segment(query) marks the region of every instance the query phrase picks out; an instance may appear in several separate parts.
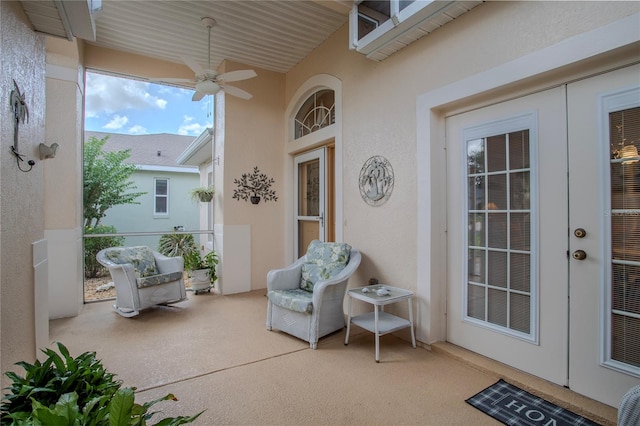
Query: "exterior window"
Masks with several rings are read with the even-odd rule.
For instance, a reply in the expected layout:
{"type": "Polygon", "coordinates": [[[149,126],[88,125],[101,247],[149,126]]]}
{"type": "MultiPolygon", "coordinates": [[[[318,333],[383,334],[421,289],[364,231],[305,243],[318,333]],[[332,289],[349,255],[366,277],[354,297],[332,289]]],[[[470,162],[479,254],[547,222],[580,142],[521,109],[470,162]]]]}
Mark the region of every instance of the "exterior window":
{"type": "Polygon", "coordinates": [[[482,3],[478,0],[468,1],[459,0],[451,1],[425,0],[365,0],[354,2],[349,19],[349,38],[350,48],[366,55],[369,59],[380,61],[411,43],[443,26],[482,3]]]}
{"type": "Polygon", "coordinates": [[[465,300],[465,317],[469,320],[503,330],[511,334],[521,334],[531,339],[535,301],[532,274],[532,217],[530,131],[526,129],[484,137],[476,137],[465,140],[466,180],[467,184],[466,199],[466,235],[467,274],[465,300]]]}
{"type": "Polygon", "coordinates": [[[640,166],[638,150],[640,146],[640,106],[629,109],[609,113],[610,145],[612,149],[610,164],[610,193],[611,213],[608,217],[611,237],[610,284],[611,309],[609,314],[611,327],[609,332],[611,359],[640,368],[640,350],[638,350],[640,338],[640,253],[638,249],[640,245],[640,166]]]}
{"type": "Polygon", "coordinates": [[[406,7],[415,2],[415,0],[376,0],[374,1],[362,1],[357,5],[358,17],[358,41],[364,37],[397,14],[405,9],[406,7]]]}
{"type": "Polygon", "coordinates": [[[154,215],[168,215],[169,211],[168,210],[169,202],[168,187],[169,183],[168,179],[158,178],[154,178],[154,187],[154,215]]]}
{"type": "Polygon", "coordinates": [[[295,139],[302,137],[335,123],[335,98],[333,90],[325,89],[316,92],[307,99],[298,111],[295,117],[295,139]]]}

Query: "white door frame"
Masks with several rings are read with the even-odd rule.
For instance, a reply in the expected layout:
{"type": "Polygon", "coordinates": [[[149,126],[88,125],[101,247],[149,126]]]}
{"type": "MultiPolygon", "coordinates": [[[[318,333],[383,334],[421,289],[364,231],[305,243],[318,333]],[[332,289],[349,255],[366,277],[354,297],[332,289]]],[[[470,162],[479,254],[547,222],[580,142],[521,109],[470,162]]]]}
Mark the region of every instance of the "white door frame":
{"type": "Polygon", "coordinates": [[[284,115],[285,138],[284,163],[285,167],[284,176],[288,177],[284,182],[284,195],[285,263],[290,263],[294,261],[294,233],[293,224],[294,206],[293,193],[294,189],[293,174],[295,170],[294,155],[332,142],[335,146],[334,171],[335,235],[335,241],[342,242],[344,237],[343,186],[343,157],[342,126],[342,82],[336,77],[326,74],[319,74],[310,78],[298,88],[289,103],[284,115]],[[294,131],[293,118],[296,112],[309,95],[323,88],[334,89],[335,109],[335,123],[298,139],[294,139],[294,131]]]}

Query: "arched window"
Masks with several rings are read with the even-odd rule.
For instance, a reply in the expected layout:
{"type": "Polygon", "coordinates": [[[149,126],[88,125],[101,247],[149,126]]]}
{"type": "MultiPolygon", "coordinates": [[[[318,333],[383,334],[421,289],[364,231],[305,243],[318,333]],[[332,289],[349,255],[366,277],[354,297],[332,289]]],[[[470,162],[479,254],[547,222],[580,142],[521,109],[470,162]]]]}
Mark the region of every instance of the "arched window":
{"type": "Polygon", "coordinates": [[[335,100],[334,91],[329,89],[323,89],[314,93],[302,104],[295,117],[295,139],[302,137],[322,128],[330,125],[335,122],[335,100]]]}

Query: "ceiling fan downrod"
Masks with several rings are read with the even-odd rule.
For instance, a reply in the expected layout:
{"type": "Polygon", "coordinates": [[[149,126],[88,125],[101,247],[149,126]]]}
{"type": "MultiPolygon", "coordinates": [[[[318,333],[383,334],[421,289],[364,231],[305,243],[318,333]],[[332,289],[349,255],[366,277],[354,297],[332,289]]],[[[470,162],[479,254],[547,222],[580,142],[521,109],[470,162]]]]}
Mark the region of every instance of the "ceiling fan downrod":
{"type": "Polygon", "coordinates": [[[216,21],[213,18],[209,17],[202,17],[201,20],[202,24],[206,26],[208,29],[208,66],[210,70],[211,68],[211,31],[212,27],[216,25],[216,21]]]}

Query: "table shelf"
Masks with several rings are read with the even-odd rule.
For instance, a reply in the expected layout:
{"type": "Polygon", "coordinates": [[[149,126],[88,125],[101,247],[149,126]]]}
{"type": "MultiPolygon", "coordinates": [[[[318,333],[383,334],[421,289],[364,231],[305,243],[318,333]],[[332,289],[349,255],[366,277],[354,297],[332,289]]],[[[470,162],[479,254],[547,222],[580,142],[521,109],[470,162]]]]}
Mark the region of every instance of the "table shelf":
{"type": "Polygon", "coordinates": [[[411,300],[414,294],[410,291],[386,285],[375,285],[351,289],[347,292],[348,298],[348,311],[347,330],[345,338],[345,345],[348,345],[351,326],[353,324],[375,334],[375,360],[379,363],[379,336],[397,331],[406,328],[410,328],[413,348],[416,348],[415,334],[413,324],[412,304],[411,300]],[[402,318],[384,311],[384,306],[404,300],[408,301],[409,320],[402,318]],[[353,317],[352,315],[352,299],[356,299],[373,305],[375,311],[353,317]],[[380,289],[386,290],[385,294],[377,294],[380,289]],[[378,330],[376,331],[376,321],[378,330]],[[376,311],[378,315],[376,320],[376,311]]]}
{"type": "MultiPolygon", "coordinates": [[[[394,332],[411,326],[411,322],[407,320],[386,312],[379,312],[378,331],[379,335],[382,335],[394,332]]],[[[351,318],[352,323],[370,332],[375,333],[375,312],[370,312],[368,313],[351,318]]]]}

